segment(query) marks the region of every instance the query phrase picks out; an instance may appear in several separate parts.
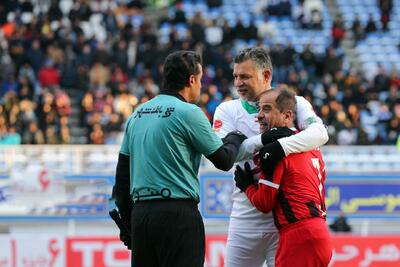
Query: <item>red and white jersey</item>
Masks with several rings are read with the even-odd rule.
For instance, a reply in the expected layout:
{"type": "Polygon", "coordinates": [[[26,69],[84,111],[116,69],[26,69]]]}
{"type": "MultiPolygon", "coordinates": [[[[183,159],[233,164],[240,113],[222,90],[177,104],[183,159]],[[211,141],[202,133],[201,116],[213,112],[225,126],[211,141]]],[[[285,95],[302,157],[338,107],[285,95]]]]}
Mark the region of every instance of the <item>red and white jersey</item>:
{"type": "MultiPolygon", "coordinates": [[[[256,118],[258,112],[254,104],[238,99],[221,103],[217,108],[214,117],[213,129],[222,138],[232,131],[240,131],[248,137],[242,144],[237,160],[242,168],[245,161],[251,161],[252,168],[255,167],[252,161],[255,152],[262,147],[259,125],[256,118]]],[[[322,123],[321,119],[315,114],[310,103],[302,97],[296,95],[296,100],[297,128],[303,132],[279,140],[286,154],[297,153],[314,149],[326,143],[328,137],[326,129],[322,123]]],[[[267,214],[259,212],[249,201],[245,194],[235,187],[233,195],[233,204],[229,226],[229,231],[233,230],[254,231],[267,232],[276,230],[271,213],[267,214]]]]}
{"type": "Polygon", "coordinates": [[[266,179],[262,173],[258,185],[252,185],[247,188],[246,194],[252,204],[259,210],[267,213],[273,210],[275,223],[279,230],[295,222],[314,217],[320,217],[325,219],[326,215],[324,182],[326,177],[325,170],[325,166],[319,148],[312,151],[289,155],[279,162],[274,171],[273,175],[270,179],[266,179]]]}

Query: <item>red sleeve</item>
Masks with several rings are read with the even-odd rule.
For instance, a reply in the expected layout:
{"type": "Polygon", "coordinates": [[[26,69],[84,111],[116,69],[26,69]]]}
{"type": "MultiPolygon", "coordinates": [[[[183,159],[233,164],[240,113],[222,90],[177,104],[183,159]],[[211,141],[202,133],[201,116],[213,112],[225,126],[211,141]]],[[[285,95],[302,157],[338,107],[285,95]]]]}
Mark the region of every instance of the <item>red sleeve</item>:
{"type": "Polygon", "coordinates": [[[276,166],[274,173],[272,181],[267,180],[263,178],[259,180],[258,185],[251,185],[247,188],[245,193],[252,204],[255,207],[260,211],[266,213],[271,211],[275,206],[277,202],[277,197],[279,190],[280,183],[282,179],[284,169],[283,160],[276,166]]]}

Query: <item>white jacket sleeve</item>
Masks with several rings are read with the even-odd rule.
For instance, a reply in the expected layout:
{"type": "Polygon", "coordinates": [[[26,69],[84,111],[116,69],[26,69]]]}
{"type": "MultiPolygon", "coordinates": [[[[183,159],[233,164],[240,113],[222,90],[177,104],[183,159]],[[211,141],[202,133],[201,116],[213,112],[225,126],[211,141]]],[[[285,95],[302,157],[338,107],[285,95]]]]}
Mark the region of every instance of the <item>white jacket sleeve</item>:
{"type": "Polygon", "coordinates": [[[222,103],[216,109],[214,114],[213,123],[213,129],[216,134],[221,138],[225,137],[229,132],[237,130],[236,129],[234,122],[234,115],[229,112],[229,108],[222,103]]]}
{"type": "Polygon", "coordinates": [[[325,144],[328,140],[328,135],[327,130],[323,124],[321,119],[315,114],[311,105],[305,98],[300,96],[296,96],[297,106],[296,105],[297,125],[301,131],[298,133],[289,137],[282,138],[278,140],[282,147],[284,151],[286,156],[292,153],[298,153],[312,150],[325,144]]]}
{"type": "Polygon", "coordinates": [[[255,136],[253,136],[244,140],[239,149],[235,162],[239,162],[245,160],[249,160],[253,158],[256,151],[260,150],[263,146],[261,138],[261,134],[255,136]]]}
{"type": "MultiPolygon", "coordinates": [[[[226,136],[229,132],[237,130],[235,126],[236,125],[235,120],[235,116],[230,108],[223,103],[217,107],[214,115],[213,124],[213,128],[215,132],[218,136],[222,138],[226,136]]],[[[261,134],[254,136],[247,139],[242,143],[237,156],[235,162],[238,162],[244,160],[251,160],[253,157],[255,152],[262,148],[263,145],[261,141],[261,134]]]]}

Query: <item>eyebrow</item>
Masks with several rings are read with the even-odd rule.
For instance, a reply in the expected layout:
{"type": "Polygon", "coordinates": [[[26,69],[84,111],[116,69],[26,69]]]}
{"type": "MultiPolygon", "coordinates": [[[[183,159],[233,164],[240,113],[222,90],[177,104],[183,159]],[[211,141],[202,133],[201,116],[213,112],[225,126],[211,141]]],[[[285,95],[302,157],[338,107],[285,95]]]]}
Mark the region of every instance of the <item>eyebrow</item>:
{"type": "Polygon", "coordinates": [[[274,105],[270,103],[266,103],[266,104],[259,105],[260,108],[264,108],[267,107],[272,108],[274,105]]]}

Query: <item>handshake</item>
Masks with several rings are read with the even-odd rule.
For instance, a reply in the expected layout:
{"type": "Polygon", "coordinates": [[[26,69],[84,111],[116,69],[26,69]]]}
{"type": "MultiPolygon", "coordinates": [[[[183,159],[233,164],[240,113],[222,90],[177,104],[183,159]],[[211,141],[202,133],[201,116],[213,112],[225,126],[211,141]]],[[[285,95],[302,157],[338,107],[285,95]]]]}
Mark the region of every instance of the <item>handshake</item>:
{"type": "Polygon", "coordinates": [[[238,147],[240,147],[241,143],[248,138],[241,132],[239,131],[231,131],[223,138],[222,139],[224,144],[227,143],[232,143],[236,145],[238,147]]]}

